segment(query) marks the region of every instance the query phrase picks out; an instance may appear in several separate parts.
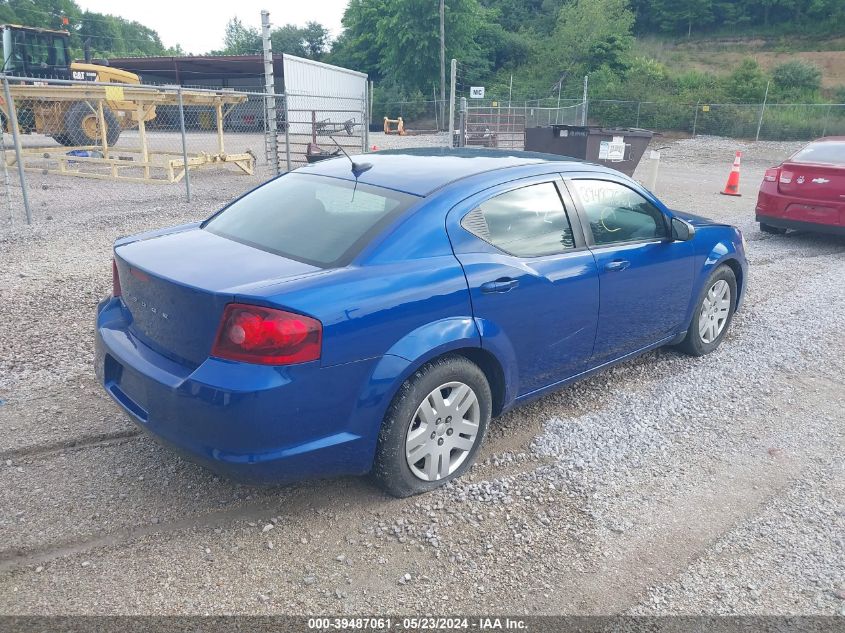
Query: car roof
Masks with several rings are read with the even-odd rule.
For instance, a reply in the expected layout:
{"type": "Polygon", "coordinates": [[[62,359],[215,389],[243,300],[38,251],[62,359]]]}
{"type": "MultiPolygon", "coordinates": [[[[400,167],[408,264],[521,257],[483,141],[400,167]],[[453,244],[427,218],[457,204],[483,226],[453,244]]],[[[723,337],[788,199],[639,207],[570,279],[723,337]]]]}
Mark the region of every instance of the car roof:
{"type": "MultiPolygon", "coordinates": [[[[393,189],[417,195],[424,196],[452,182],[484,173],[533,164],[557,164],[562,171],[575,169],[603,169],[578,159],[546,153],[488,149],[431,147],[394,150],[385,150],[372,153],[355,155],[350,158],[357,163],[369,163],[371,167],[359,175],[359,182],[393,189]]],[[[343,156],[321,161],[296,170],[298,172],[322,175],[350,180],[355,180],[349,160],[343,156]]]]}

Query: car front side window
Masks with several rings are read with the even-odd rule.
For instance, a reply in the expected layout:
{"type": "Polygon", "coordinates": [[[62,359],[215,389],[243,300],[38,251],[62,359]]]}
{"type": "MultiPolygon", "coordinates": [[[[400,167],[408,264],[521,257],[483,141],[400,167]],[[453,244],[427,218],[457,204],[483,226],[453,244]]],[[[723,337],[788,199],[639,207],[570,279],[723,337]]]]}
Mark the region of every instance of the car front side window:
{"type": "Polygon", "coordinates": [[[554,183],[548,182],[515,189],[486,200],[462,219],[462,227],[506,253],[519,257],[537,257],[557,254],[574,248],[572,229],[561,199],[554,183]]]}
{"type": "Polygon", "coordinates": [[[668,235],[666,221],[662,212],[638,193],[621,184],[609,181],[585,179],[577,179],[570,181],[580,201],[590,226],[594,242],[598,246],[623,242],[665,239],[668,235]]]}

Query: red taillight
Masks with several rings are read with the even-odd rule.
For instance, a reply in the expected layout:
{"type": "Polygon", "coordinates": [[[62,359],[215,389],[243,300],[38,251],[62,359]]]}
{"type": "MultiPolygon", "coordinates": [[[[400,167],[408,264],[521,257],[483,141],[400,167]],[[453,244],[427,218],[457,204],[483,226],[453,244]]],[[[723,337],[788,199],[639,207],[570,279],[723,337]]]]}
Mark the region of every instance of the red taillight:
{"type": "Polygon", "coordinates": [[[112,297],[120,297],[122,293],[121,288],[118,270],[115,259],[113,259],[112,264],[113,284],[112,297]]]}
{"type": "Polygon", "coordinates": [[[321,351],[322,327],[320,322],[312,318],[279,310],[257,306],[233,303],[226,306],[211,354],[218,358],[270,365],[281,365],[299,363],[320,359],[321,351]]]}
{"type": "Polygon", "coordinates": [[[784,184],[788,184],[792,183],[793,173],[788,171],[784,171],[780,173],[779,179],[779,183],[784,184]]]}
{"type": "Polygon", "coordinates": [[[778,180],[779,172],[779,168],[771,168],[767,169],[764,175],[764,180],[770,182],[775,182],[778,180]]]}

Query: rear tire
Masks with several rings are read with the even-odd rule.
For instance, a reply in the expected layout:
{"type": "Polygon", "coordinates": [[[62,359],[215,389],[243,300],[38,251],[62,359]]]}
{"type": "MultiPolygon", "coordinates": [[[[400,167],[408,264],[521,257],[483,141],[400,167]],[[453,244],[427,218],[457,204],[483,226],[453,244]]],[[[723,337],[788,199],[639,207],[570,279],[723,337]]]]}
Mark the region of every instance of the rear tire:
{"type": "Polygon", "coordinates": [[[781,235],[785,234],[787,231],[787,229],[770,225],[760,222],[759,225],[761,231],[765,233],[781,235]]]}
{"type": "Polygon", "coordinates": [[[703,288],[685,338],[677,347],[682,351],[693,356],[702,356],[715,350],[724,338],[731,324],[736,305],[737,295],[736,275],[728,265],[722,265],[711,274],[703,288]]]}
{"type": "MultiPolygon", "coordinates": [[[[69,146],[80,146],[97,145],[101,143],[101,133],[99,129],[98,114],[90,108],[86,102],[76,102],[69,107],[64,117],[65,129],[59,136],[65,137],[70,141],[69,146]]],[[[120,124],[116,116],[110,108],[104,106],[103,112],[106,129],[106,139],[109,146],[114,146],[118,141],[121,131],[120,124]]]]}
{"type": "Polygon", "coordinates": [[[393,496],[405,497],[433,490],[462,475],[471,467],[488,428],[492,409],[492,395],[485,374],[477,365],[460,355],[450,355],[434,360],[422,366],[400,387],[385,416],[379,435],[376,455],[371,475],[377,484],[393,496]]]}

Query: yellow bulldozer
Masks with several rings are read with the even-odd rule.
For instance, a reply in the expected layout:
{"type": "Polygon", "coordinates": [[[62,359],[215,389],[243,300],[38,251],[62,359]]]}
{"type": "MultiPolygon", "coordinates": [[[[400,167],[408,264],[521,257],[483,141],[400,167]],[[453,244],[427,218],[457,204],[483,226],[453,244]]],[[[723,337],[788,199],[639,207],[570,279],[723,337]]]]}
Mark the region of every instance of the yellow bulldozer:
{"type": "MultiPolygon", "coordinates": [[[[71,61],[68,46],[70,35],[68,31],[4,24],[0,26],[3,49],[3,70],[13,85],[49,86],[56,91],[55,96],[46,95],[43,87],[30,97],[24,89],[16,88],[14,97],[20,133],[37,133],[50,136],[64,146],[87,146],[97,144],[101,138],[101,121],[105,128],[105,139],[110,147],[116,143],[122,130],[137,126],[141,117],[148,122],[156,117],[155,107],[139,109],[135,101],[123,99],[123,90],[113,90],[113,98],[106,100],[102,114],[88,101],[63,98],[62,92],[71,86],[64,84],[49,84],[47,80],[56,79],[124,84],[140,84],[140,77],[133,73],[99,64],[71,61]]],[[[8,105],[1,99],[2,127],[8,131],[8,105]]]]}

